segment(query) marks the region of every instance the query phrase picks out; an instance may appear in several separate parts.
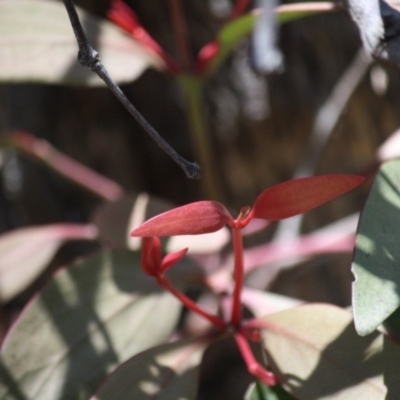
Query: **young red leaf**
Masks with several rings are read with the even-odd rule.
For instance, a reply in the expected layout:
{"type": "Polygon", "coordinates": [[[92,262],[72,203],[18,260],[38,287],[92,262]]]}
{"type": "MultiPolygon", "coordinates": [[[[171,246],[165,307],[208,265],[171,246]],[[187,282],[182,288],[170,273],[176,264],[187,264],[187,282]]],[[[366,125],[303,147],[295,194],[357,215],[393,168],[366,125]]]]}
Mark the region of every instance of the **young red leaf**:
{"type": "Polygon", "coordinates": [[[187,254],[188,250],[188,248],[186,248],[179,251],[167,254],[162,261],[162,265],[161,266],[160,271],[164,273],[165,272],[171,267],[183,259],[183,257],[187,254]]]}
{"type": "Polygon", "coordinates": [[[231,216],[224,206],[220,203],[213,201],[200,201],[176,208],[152,218],[131,232],[131,236],[145,237],[148,236],[168,236],[198,234],[209,233],[214,232],[222,228],[228,221],[232,220],[231,216]]]}
{"type": "Polygon", "coordinates": [[[151,276],[155,275],[161,266],[162,262],[161,251],[161,245],[160,241],[158,237],[144,237],[142,241],[141,264],[142,268],[146,274],[151,276]]]}
{"type": "Polygon", "coordinates": [[[351,190],[364,182],[365,178],[360,176],[348,175],[322,175],[313,177],[290,180],[267,189],[259,195],[248,218],[259,218],[273,221],[288,218],[306,212],[319,206],[351,190]]]}

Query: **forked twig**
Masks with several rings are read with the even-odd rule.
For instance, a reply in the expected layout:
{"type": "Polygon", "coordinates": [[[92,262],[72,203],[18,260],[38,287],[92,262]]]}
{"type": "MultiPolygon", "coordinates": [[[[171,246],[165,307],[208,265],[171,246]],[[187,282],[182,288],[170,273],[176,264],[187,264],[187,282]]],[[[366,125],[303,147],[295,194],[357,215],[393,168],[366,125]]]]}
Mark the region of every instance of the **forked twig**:
{"type": "Polygon", "coordinates": [[[200,178],[200,168],[198,164],[189,162],[177,153],[159,134],[153,127],[141,114],[128,99],[116,83],[112,80],[100,59],[97,51],[92,47],[88,41],[81,24],[76,10],[72,0],[63,0],[66,9],[79,47],[78,56],[78,61],[84,66],[91,68],[105,83],[112,92],[128,111],[157,144],[163,150],[183,169],[188,178],[196,179],[200,178]]]}

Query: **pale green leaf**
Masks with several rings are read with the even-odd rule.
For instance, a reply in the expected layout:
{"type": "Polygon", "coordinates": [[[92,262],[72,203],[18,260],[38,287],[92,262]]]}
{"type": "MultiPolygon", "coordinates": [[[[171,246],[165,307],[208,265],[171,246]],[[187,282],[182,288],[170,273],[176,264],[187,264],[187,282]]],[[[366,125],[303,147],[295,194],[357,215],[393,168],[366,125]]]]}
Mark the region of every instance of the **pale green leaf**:
{"type": "Polygon", "coordinates": [[[128,251],[109,251],[100,253],[73,266],[59,273],[48,287],[27,307],[6,338],[2,349],[0,375],[0,399],[83,399],[87,399],[95,390],[105,377],[120,364],[139,352],[163,342],[169,337],[177,322],[181,307],[179,302],[169,294],[158,288],[152,279],[144,275],[139,266],[139,255],[128,251]]]}
{"type": "Polygon", "coordinates": [[[11,299],[29,286],[44,270],[48,265],[61,245],[67,240],[82,239],[93,240],[97,235],[97,231],[95,227],[91,225],[65,224],[58,224],[35,227],[22,228],[0,236],[0,301],[5,302],[11,299]]]}
{"type": "Polygon", "coordinates": [[[400,235],[400,161],[396,160],[384,164],[376,177],[360,219],[356,241],[356,246],[352,270],[355,276],[355,280],[353,284],[353,308],[356,330],[361,335],[367,335],[373,331],[400,306],[400,275],[399,271],[400,253],[399,239],[400,235]]]}
{"type": "Polygon", "coordinates": [[[264,329],[263,334],[264,342],[272,368],[285,390],[302,400],[347,400],[352,399],[375,400],[396,399],[400,391],[400,372],[398,366],[400,362],[400,349],[380,333],[376,332],[366,337],[359,337],[354,328],[351,313],[335,306],[319,304],[301,306],[262,318],[264,329]]]}
{"type": "Polygon", "coordinates": [[[149,400],[153,399],[164,400],[196,400],[201,358],[208,345],[207,341],[193,340],[164,345],[150,349],[132,358],[117,369],[103,384],[92,400],[149,400]]]}
{"type": "MultiPolygon", "coordinates": [[[[37,82],[67,84],[104,85],[97,75],[88,68],[81,66],[77,60],[78,46],[66,11],[63,3],[47,0],[1,0],[0,5],[0,81],[7,82],[37,82]]],[[[149,67],[162,67],[161,60],[112,23],[98,18],[82,10],[78,10],[86,34],[90,42],[99,53],[101,59],[113,79],[119,83],[132,81],[139,77],[144,70],[149,67]]]]}

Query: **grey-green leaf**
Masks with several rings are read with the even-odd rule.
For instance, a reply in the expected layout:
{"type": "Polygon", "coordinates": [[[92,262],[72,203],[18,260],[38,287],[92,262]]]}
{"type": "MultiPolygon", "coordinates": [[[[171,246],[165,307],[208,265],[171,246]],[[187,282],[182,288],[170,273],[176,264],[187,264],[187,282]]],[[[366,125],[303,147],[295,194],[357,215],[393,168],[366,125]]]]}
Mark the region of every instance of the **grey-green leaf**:
{"type": "Polygon", "coordinates": [[[366,337],[361,337],[355,332],[351,312],[326,304],[313,304],[290,309],[263,318],[265,329],[262,334],[272,367],[284,389],[301,400],[345,400],[349,399],[376,400],[398,399],[400,391],[400,373],[398,367],[400,360],[400,348],[379,332],[375,332],[366,337]]]}
{"type": "Polygon", "coordinates": [[[118,368],[103,384],[92,400],[149,400],[153,399],[164,400],[195,400],[197,396],[197,390],[200,366],[203,354],[208,345],[207,341],[194,339],[192,340],[163,345],[146,351],[135,356],[118,368]]]}
{"type": "MultiPolygon", "coordinates": [[[[0,82],[39,82],[61,84],[103,85],[102,81],[88,68],[82,67],[77,60],[78,46],[66,11],[62,2],[58,2],[46,0],[1,0],[0,5],[0,82]]],[[[90,42],[99,53],[101,59],[113,79],[119,83],[132,81],[139,77],[144,70],[149,67],[161,68],[163,64],[161,60],[112,23],[93,16],[82,10],[78,10],[86,34],[90,42]]]]}
{"type": "Polygon", "coordinates": [[[75,400],[88,398],[108,374],[120,364],[139,352],[163,342],[169,337],[177,322],[181,307],[177,300],[156,286],[153,280],[144,275],[139,266],[139,254],[127,251],[110,251],[100,253],[73,266],[59,273],[52,282],[27,308],[11,330],[3,345],[0,363],[0,399],[71,399],[75,400]]]}
{"type": "Polygon", "coordinates": [[[54,224],[42,226],[23,228],[9,232],[0,236],[0,302],[7,302],[29,286],[45,269],[48,265],[61,245],[67,240],[77,240],[81,239],[92,240],[96,238],[97,234],[97,230],[93,225],[73,224],[54,224]]]}
{"type": "Polygon", "coordinates": [[[376,177],[360,220],[356,242],[356,247],[352,269],[356,279],[353,284],[353,307],[355,324],[357,331],[360,335],[367,335],[373,331],[400,306],[400,225],[400,161],[396,160],[384,164],[376,177]]]}

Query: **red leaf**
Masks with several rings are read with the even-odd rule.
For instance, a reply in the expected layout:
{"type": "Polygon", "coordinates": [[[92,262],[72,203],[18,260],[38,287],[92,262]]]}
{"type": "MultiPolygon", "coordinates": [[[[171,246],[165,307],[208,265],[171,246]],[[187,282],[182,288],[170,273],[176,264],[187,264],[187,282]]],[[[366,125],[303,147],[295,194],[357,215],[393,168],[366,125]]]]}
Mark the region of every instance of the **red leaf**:
{"type": "Polygon", "coordinates": [[[365,179],[364,177],[351,175],[323,175],[312,177],[292,180],[279,184],[267,189],[259,195],[255,202],[254,206],[249,217],[265,219],[271,221],[284,219],[306,212],[319,206],[349,191],[363,183],[365,179]]]}
{"type": "Polygon", "coordinates": [[[146,236],[167,236],[199,234],[214,232],[222,228],[228,221],[232,220],[231,216],[224,206],[220,203],[213,201],[200,201],[176,208],[152,218],[131,232],[131,236],[145,237],[146,236]]]}
{"type": "Polygon", "coordinates": [[[131,8],[121,0],[111,0],[110,8],[107,13],[107,17],[123,29],[130,33],[136,28],[141,26],[137,16],[131,8]]]}
{"type": "Polygon", "coordinates": [[[188,250],[188,248],[186,248],[179,251],[167,254],[164,258],[161,266],[160,271],[164,273],[165,272],[171,267],[179,262],[187,254],[188,250]]]}
{"type": "Polygon", "coordinates": [[[146,274],[151,276],[155,274],[161,266],[162,261],[161,252],[161,245],[160,241],[158,237],[144,237],[142,241],[141,264],[142,268],[146,274]]]}

